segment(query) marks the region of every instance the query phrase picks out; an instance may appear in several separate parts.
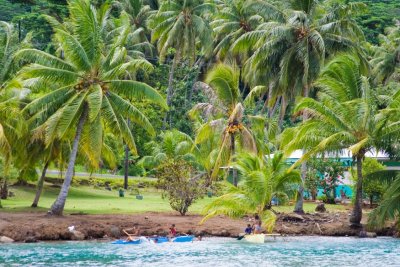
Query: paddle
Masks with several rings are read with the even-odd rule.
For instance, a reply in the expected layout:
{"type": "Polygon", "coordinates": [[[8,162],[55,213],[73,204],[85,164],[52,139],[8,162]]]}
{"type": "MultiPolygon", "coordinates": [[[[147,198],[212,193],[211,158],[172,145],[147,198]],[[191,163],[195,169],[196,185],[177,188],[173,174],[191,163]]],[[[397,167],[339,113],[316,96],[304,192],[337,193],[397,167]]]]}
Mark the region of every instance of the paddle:
{"type": "Polygon", "coordinates": [[[241,240],[247,235],[245,234],[239,236],[238,235],[237,240],[241,240]]]}
{"type": "Polygon", "coordinates": [[[130,240],[133,240],[130,238],[135,237],[136,237],[137,240],[137,236],[134,234],[130,234],[126,231],[123,229],[122,231],[127,235],[130,240]]]}

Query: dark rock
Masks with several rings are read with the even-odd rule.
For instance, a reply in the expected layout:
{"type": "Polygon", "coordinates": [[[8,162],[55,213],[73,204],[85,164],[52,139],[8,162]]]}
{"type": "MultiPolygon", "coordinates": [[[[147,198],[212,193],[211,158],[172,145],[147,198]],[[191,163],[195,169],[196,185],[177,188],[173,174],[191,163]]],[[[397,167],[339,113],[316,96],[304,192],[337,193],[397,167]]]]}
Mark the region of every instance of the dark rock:
{"type": "Polygon", "coordinates": [[[374,232],[368,232],[364,230],[362,230],[361,232],[360,230],[359,237],[362,238],[376,238],[377,236],[378,235],[374,232]]]}
{"type": "Polygon", "coordinates": [[[318,212],[326,212],[326,208],[324,203],[320,203],[316,206],[315,211],[318,212]]]}
{"type": "Polygon", "coordinates": [[[122,237],[121,236],[121,232],[119,228],[115,226],[111,226],[110,229],[110,231],[111,237],[118,238],[122,237]]]}
{"type": "Polygon", "coordinates": [[[28,236],[24,241],[26,243],[34,243],[38,242],[36,238],[32,236],[28,236]]]}

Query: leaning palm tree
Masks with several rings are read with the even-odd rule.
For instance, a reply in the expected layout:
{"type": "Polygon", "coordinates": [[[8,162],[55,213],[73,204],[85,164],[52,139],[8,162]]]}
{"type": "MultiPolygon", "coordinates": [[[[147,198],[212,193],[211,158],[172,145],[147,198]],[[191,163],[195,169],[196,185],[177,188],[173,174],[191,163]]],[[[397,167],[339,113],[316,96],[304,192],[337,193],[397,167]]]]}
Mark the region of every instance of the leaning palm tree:
{"type": "Polygon", "coordinates": [[[71,0],[68,5],[70,16],[68,27],[61,25],[54,25],[55,36],[63,52],[63,58],[59,58],[38,50],[32,49],[22,50],[17,54],[18,58],[33,62],[22,69],[19,76],[24,80],[34,79],[53,83],[59,85],[57,89],[29,103],[24,109],[37,126],[34,130],[34,135],[44,139],[46,145],[50,145],[55,139],[72,139],[72,146],[64,182],[59,195],[49,211],[50,214],[58,215],[62,214],[70,185],[79,146],[84,146],[86,151],[90,151],[89,159],[94,165],[100,161],[104,131],[108,130],[116,136],[120,136],[125,143],[129,146],[132,152],[136,153],[134,138],[126,123],[126,118],[146,129],[150,134],[154,134],[154,129],[146,117],[136,108],[124,98],[145,98],[166,108],[165,100],[152,88],[146,84],[130,80],[121,80],[130,69],[137,67],[138,61],[125,62],[126,52],[124,46],[124,32],[110,45],[106,46],[103,37],[108,16],[108,9],[102,8],[97,11],[90,4],[88,0],[71,0]]]}
{"type": "Polygon", "coordinates": [[[316,99],[302,98],[297,104],[294,110],[295,114],[307,112],[311,118],[298,126],[285,130],[281,141],[289,153],[296,149],[304,149],[308,150],[297,163],[299,163],[316,154],[332,151],[340,151],[345,148],[350,150],[356,162],[357,176],[357,181],[354,207],[349,221],[355,225],[359,225],[362,217],[362,183],[363,179],[362,170],[363,160],[367,151],[374,149],[379,149],[379,144],[384,134],[382,120],[378,114],[377,100],[373,93],[363,70],[359,59],[355,56],[343,54],[338,56],[328,64],[315,85],[320,89],[316,99]]]}
{"type": "Polygon", "coordinates": [[[285,192],[285,185],[296,183],[297,184],[301,183],[300,175],[296,170],[289,171],[282,152],[278,152],[271,158],[260,157],[254,154],[247,153],[238,155],[233,167],[239,170],[243,178],[237,187],[231,186],[227,193],[217,198],[205,207],[204,212],[205,216],[202,221],[203,222],[214,216],[223,215],[234,218],[241,218],[245,215],[253,214],[257,213],[260,217],[264,226],[268,232],[272,232],[277,217],[271,208],[271,202],[273,198],[285,192]]]}
{"type": "MultiPolygon", "coordinates": [[[[254,152],[257,150],[254,138],[250,131],[243,123],[244,109],[239,89],[239,73],[236,68],[224,64],[220,64],[211,69],[206,78],[206,83],[202,86],[208,95],[210,103],[199,103],[194,106],[189,114],[194,117],[202,113],[207,120],[204,124],[199,127],[195,141],[196,144],[201,144],[211,139],[217,132],[221,137],[219,151],[214,166],[212,176],[214,179],[216,177],[222,164],[229,164],[229,161],[236,152],[236,139],[240,140],[241,147],[254,152]]],[[[237,170],[232,170],[234,184],[237,185],[237,170]]]]}
{"type": "MultiPolygon", "coordinates": [[[[167,92],[167,104],[170,106],[173,94],[173,81],[175,69],[179,61],[184,58],[189,60],[190,65],[194,64],[196,58],[197,46],[203,54],[209,54],[212,46],[212,31],[207,21],[204,17],[206,11],[213,11],[213,5],[203,0],[194,0],[190,1],[182,0],[172,0],[163,2],[158,12],[154,17],[150,25],[152,29],[152,42],[157,41],[157,46],[159,51],[160,61],[164,61],[169,48],[175,49],[175,53],[169,76],[167,92]]],[[[164,128],[166,127],[168,112],[164,118],[164,128]]]]}

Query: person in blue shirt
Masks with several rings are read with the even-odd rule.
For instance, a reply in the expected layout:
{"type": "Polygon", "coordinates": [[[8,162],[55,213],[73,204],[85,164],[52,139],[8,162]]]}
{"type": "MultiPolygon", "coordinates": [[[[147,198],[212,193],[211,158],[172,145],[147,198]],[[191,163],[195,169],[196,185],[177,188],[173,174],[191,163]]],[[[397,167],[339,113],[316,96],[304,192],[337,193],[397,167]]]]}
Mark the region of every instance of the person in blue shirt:
{"type": "Polygon", "coordinates": [[[252,228],[250,224],[248,224],[246,229],[245,230],[245,234],[250,235],[251,234],[253,229],[252,228]]]}

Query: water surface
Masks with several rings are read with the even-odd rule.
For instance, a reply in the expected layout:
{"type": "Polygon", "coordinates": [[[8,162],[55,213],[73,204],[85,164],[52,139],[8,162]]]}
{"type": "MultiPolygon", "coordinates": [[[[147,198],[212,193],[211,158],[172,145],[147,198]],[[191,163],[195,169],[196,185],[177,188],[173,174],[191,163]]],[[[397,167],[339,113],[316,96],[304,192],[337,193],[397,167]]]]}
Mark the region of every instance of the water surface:
{"type": "Polygon", "coordinates": [[[139,245],[115,245],[105,242],[68,242],[0,245],[0,266],[331,266],[400,266],[400,240],[391,238],[362,239],[347,237],[288,237],[283,240],[261,244],[252,244],[228,238],[210,238],[200,242],[186,243],[143,244],[139,245]]]}

